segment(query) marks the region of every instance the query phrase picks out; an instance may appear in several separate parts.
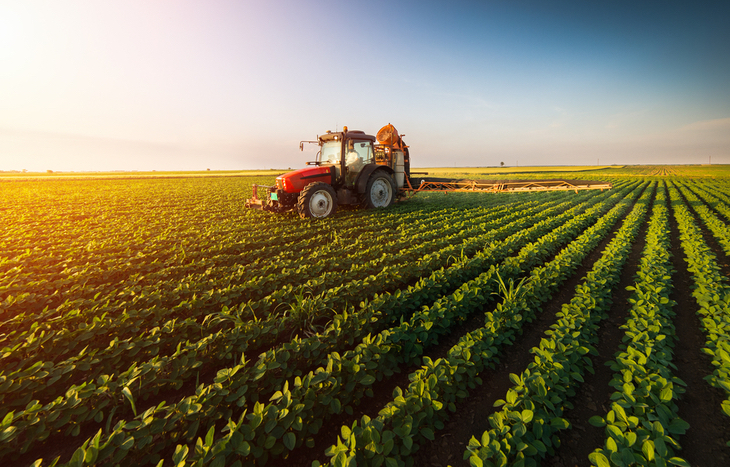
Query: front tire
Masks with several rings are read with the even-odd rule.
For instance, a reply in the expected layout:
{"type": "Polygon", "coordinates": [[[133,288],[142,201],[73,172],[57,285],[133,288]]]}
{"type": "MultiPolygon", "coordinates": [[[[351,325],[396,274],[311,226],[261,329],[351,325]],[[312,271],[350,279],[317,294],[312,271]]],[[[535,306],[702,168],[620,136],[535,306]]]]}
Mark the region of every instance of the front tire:
{"type": "Polygon", "coordinates": [[[331,185],[323,182],[313,182],[305,187],[300,194],[297,203],[297,209],[301,218],[325,218],[334,215],[337,209],[337,199],[336,194],[331,185]]]}
{"type": "Polygon", "coordinates": [[[369,208],[384,208],[389,206],[392,204],[395,197],[395,185],[391,176],[383,171],[376,171],[369,179],[365,192],[365,206],[369,208]]]}

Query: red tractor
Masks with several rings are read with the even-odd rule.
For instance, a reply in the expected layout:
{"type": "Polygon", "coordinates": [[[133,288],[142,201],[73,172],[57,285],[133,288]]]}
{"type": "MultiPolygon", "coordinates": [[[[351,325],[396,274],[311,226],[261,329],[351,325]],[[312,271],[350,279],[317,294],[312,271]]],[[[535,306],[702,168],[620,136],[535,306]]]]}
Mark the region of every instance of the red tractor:
{"type": "Polygon", "coordinates": [[[394,127],[388,124],[379,131],[376,137],[357,130],[349,130],[345,126],[341,132],[328,132],[314,141],[304,141],[299,144],[302,151],[304,143],[317,143],[320,147],[315,160],[306,164],[316,167],[308,167],[284,174],[276,178],[276,186],[253,185],[253,197],[246,202],[246,207],[275,212],[283,212],[296,209],[302,218],[323,218],[331,216],[336,212],[338,205],[359,205],[371,208],[382,208],[390,206],[396,199],[405,195],[405,189],[410,186],[410,163],[408,149],[394,127]],[[263,199],[258,198],[258,188],[265,188],[267,192],[263,199]]]}

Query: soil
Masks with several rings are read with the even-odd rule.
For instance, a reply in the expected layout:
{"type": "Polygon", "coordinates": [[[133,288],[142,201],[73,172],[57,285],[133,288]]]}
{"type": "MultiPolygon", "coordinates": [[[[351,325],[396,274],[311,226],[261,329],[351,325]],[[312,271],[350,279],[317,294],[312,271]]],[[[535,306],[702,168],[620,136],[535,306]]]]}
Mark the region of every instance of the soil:
{"type": "Polygon", "coordinates": [[[509,348],[505,348],[501,353],[502,358],[495,368],[486,370],[479,375],[483,382],[482,386],[472,391],[466,399],[457,404],[457,409],[445,424],[445,428],[436,433],[435,441],[422,446],[414,455],[414,465],[438,467],[450,465],[466,464],[463,455],[471,437],[481,433],[489,428],[488,417],[494,410],[493,406],[496,400],[503,398],[509,388],[513,385],[509,379],[509,374],[520,374],[534,358],[529,349],[538,346],[546,331],[555,320],[555,314],[562,309],[562,305],[569,302],[574,294],[574,290],[601,255],[603,250],[613,237],[620,226],[622,221],[618,221],[612,230],[586,258],[570,278],[562,285],[554,297],[542,306],[542,310],[534,321],[525,325],[522,333],[509,348]]]}
{"type": "MultiPolygon", "coordinates": [[[[692,291],[692,280],[681,245],[676,222],[670,209],[670,230],[672,261],[675,272],[672,276],[676,339],[674,343],[674,374],[686,384],[686,390],[677,401],[680,417],[691,425],[686,434],[675,436],[682,448],[677,454],[694,467],[730,466],[730,448],[725,443],[730,437],[730,419],[719,409],[726,395],[703,379],[713,371],[710,357],[701,351],[705,340],[692,291]]],[[[521,373],[533,359],[530,349],[537,346],[555,320],[555,315],[573,296],[574,290],[601,255],[621,224],[620,219],[613,229],[542,308],[533,322],[525,324],[522,333],[511,346],[503,348],[494,368],[485,370],[479,375],[483,383],[459,403],[442,430],[437,431],[435,441],[422,445],[413,456],[414,466],[438,467],[469,464],[462,459],[469,439],[489,429],[488,418],[494,411],[494,401],[503,398],[512,384],[508,375],[521,373]]],[[[592,426],[587,422],[593,415],[604,415],[610,407],[612,370],[606,365],[620,348],[624,332],[620,327],[628,317],[630,292],[625,288],[633,284],[645,244],[646,220],[638,235],[612,297],[612,305],[598,332],[597,355],[592,356],[594,374],[587,373],[571,403],[574,408],[564,412],[572,427],[561,433],[561,445],[552,456],[543,460],[541,465],[551,467],[591,466],[587,455],[602,446],[605,440],[605,429],[592,426]]],[[[395,387],[406,388],[409,383],[409,374],[420,367],[415,364],[372,386],[373,396],[362,401],[351,415],[343,414],[329,418],[314,438],[315,448],[298,447],[284,459],[270,460],[268,466],[309,467],[315,458],[324,464],[329,460],[324,454],[325,448],[336,442],[341,426],[350,424],[364,415],[375,418],[383,407],[391,401],[395,387]]],[[[483,313],[475,313],[454,328],[453,332],[425,354],[434,359],[443,357],[462,335],[483,325],[483,313]]],[[[698,222],[708,244],[717,257],[723,275],[730,278],[730,263],[727,256],[709,231],[698,222]]],[[[63,445],[71,437],[59,436],[43,445],[48,452],[66,451],[63,445]]],[[[21,465],[36,458],[35,453],[21,457],[21,465]]],[[[165,460],[172,456],[166,452],[165,460]]],[[[94,431],[99,428],[85,428],[94,431]]]]}

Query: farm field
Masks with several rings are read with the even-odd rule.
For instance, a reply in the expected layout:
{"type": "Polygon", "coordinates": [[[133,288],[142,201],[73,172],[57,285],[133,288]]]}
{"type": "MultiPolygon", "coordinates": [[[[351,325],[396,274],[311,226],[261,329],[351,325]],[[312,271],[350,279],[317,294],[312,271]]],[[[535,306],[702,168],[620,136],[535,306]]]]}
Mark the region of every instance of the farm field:
{"type": "Polygon", "coordinates": [[[0,177],[0,465],[27,466],[155,465],[168,466],[328,465],[387,466],[487,466],[730,465],[730,166],[627,166],[515,171],[468,169],[427,169],[439,176],[598,179],[614,183],[608,191],[521,193],[423,193],[385,210],[342,209],[333,219],[314,220],[244,209],[252,184],[271,184],[275,173],[148,177],[0,177]]]}

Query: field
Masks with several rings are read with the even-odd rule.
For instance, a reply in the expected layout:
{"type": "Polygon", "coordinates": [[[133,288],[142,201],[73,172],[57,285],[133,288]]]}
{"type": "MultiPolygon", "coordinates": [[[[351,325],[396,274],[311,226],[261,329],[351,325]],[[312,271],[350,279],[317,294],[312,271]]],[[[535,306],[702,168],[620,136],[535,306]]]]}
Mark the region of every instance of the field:
{"type": "Polygon", "coordinates": [[[576,168],[422,169],[441,176],[598,179],[614,183],[610,191],[523,193],[423,193],[385,210],[340,210],[334,218],[317,221],[244,209],[253,183],[272,184],[274,172],[178,175],[0,176],[0,421],[0,465],[305,466],[322,464],[361,466],[527,466],[730,465],[730,166],[629,166],[576,168]]]}

